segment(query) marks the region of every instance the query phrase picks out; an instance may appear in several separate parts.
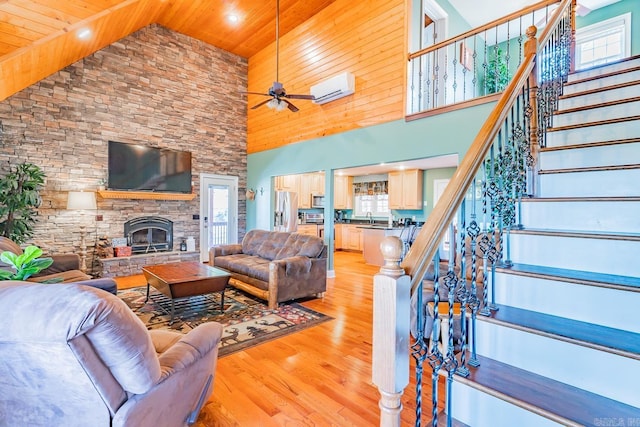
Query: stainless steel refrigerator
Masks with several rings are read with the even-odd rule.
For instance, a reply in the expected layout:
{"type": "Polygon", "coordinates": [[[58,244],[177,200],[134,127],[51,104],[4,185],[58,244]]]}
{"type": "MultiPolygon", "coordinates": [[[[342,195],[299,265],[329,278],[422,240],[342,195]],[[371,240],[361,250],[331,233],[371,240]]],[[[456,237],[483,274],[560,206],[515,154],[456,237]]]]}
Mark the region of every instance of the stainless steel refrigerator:
{"type": "Polygon", "coordinates": [[[281,192],[279,191],[275,193],[274,231],[294,232],[297,230],[298,208],[298,197],[296,192],[281,192]]]}

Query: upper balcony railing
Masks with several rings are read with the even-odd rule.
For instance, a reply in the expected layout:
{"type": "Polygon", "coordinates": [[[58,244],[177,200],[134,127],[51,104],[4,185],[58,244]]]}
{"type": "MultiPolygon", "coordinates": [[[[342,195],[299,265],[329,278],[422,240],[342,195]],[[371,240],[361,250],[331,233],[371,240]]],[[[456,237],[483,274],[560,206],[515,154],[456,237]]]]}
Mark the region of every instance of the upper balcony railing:
{"type": "Polygon", "coordinates": [[[545,0],[457,36],[409,54],[407,113],[409,118],[431,110],[463,102],[467,102],[502,92],[513,78],[524,57],[525,31],[530,26],[535,26],[540,30],[546,27],[560,0],[545,0]]]}

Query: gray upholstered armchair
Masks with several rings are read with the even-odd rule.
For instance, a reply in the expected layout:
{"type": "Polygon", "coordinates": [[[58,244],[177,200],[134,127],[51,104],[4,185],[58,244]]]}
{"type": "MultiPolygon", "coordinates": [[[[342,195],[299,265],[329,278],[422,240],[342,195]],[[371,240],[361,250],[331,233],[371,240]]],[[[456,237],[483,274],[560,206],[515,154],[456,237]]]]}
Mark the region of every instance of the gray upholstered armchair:
{"type": "Polygon", "coordinates": [[[211,394],[222,328],[219,323],[205,323],[185,335],[166,331],[147,331],[144,325],[126,305],[114,295],[92,287],[73,284],[51,285],[28,282],[0,281],[0,312],[3,318],[0,327],[0,424],[4,426],[175,426],[188,425],[188,418],[196,418],[199,407],[211,394]]]}

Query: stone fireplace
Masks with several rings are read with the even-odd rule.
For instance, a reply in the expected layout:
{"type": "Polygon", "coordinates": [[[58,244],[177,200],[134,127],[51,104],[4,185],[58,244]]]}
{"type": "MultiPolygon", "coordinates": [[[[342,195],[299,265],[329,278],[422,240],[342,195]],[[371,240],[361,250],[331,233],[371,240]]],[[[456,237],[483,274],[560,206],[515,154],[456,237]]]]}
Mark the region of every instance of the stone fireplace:
{"type": "Polygon", "coordinates": [[[127,239],[127,243],[132,249],[132,254],[140,254],[171,251],[173,250],[173,222],[165,218],[156,216],[142,216],[127,221],[124,225],[124,235],[127,239]]]}

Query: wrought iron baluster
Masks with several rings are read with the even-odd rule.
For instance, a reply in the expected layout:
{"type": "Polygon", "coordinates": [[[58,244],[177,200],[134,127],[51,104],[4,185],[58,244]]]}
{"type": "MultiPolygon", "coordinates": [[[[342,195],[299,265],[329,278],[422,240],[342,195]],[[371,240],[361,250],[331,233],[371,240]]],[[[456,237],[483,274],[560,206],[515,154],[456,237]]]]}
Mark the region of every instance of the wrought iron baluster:
{"type": "Polygon", "coordinates": [[[508,84],[511,80],[509,64],[511,56],[510,47],[510,21],[508,21],[507,24],[507,28],[506,49],[506,53],[505,58],[507,73],[508,78],[506,84],[508,84]]]}
{"type": "Polygon", "coordinates": [[[495,30],[495,35],[493,49],[493,59],[496,65],[493,68],[493,74],[492,78],[494,79],[494,92],[499,92],[499,65],[500,59],[498,53],[499,53],[498,42],[498,28],[496,25],[495,30]]]}
{"type": "Polygon", "coordinates": [[[518,64],[518,68],[522,63],[524,58],[523,53],[523,38],[522,21],[522,17],[523,16],[519,17],[519,36],[517,40],[518,40],[519,48],[518,59],[519,57],[518,64]]]}
{"type": "MultiPolygon", "coordinates": [[[[454,306],[456,290],[458,283],[458,278],[454,270],[454,263],[450,258],[449,265],[449,270],[445,278],[445,283],[448,289],[448,329],[447,350],[444,359],[443,367],[447,372],[447,390],[446,394],[447,398],[447,426],[452,426],[452,409],[451,411],[453,378],[458,366],[458,361],[455,355],[454,348],[454,306]]],[[[434,306],[434,311],[438,311],[438,306],[434,306]]],[[[454,253],[452,258],[456,258],[454,253]]],[[[454,235],[452,230],[452,236],[454,235]]]]}
{"type": "MultiPolygon", "coordinates": [[[[476,197],[477,185],[475,177],[472,183],[472,198],[471,221],[467,229],[467,233],[470,239],[471,261],[471,283],[469,295],[466,302],[471,310],[471,333],[472,351],[468,365],[476,367],[480,365],[476,354],[476,319],[480,302],[477,293],[477,268],[476,245],[477,239],[481,231],[481,229],[476,220],[477,217],[476,212],[476,197]]],[[[468,376],[469,371],[462,359],[462,364],[466,370],[468,376]]],[[[464,355],[466,351],[466,341],[464,341],[465,347],[462,354],[464,355]]]]}
{"type": "Polygon", "coordinates": [[[448,51],[448,47],[443,47],[444,53],[444,64],[443,85],[443,106],[448,104],[448,100],[447,93],[448,67],[448,56],[449,58],[448,51]]]}
{"type": "MultiPolygon", "coordinates": [[[[440,302],[439,293],[439,287],[440,279],[439,272],[440,256],[439,249],[433,259],[434,267],[434,302],[433,325],[431,333],[430,346],[427,358],[432,369],[432,426],[437,427],[438,421],[438,404],[439,386],[438,384],[439,372],[444,363],[444,358],[438,346],[440,334],[440,324],[438,308],[440,302]]],[[[421,390],[416,389],[416,427],[421,426],[421,390]]],[[[416,381],[421,383],[421,378],[416,381]]]]}
{"type": "Polygon", "coordinates": [[[466,270],[467,269],[466,262],[466,200],[463,200],[459,209],[460,217],[460,275],[457,286],[456,295],[460,305],[460,319],[461,339],[460,366],[456,369],[456,373],[462,376],[466,377],[470,374],[466,366],[466,349],[467,341],[466,337],[467,333],[466,322],[466,308],[468,297],[466,270]]]}
{"type": "MultiPolygon", "coordinates": [[[[496,217],[496,200],[500,195],[500,188],[497,182],[495,164],[495,156],[494,151],[496,147],[495,141],[490,148],[491,179],[493,187],[493,196],[491,196],[491,225],[489,230],[490,232],[492,245],[495,250],[493,259],[490,259],[491,263],[491,302],[488,307],[492,311],[497,311],[498,307],[495,303],[495,269],[497,264],[501,258],[502,246],[503,244],[500,238],[496,239],[496,228],[498,225],[498,220],[496,217]],[[498,242],[500,246],[495,243],[498,242]]],[[[498,144],[500,140],[500,132],[498,135],[498,144]]],[[[500,147],[498,146],[498,152],[500,151],[500,147]]]]}
{"type": "Polygon", "coordinates": [[[425,66],[424,64],[426,81],[425,82],[425,105],[424,109],[430,108],[432,100],[431,97],[431,73],[429,65],[432,61],[431,57],[434,54],[430,53],[430,54],[425,55],[425,66]]]}
{"type": "MultiPolygon", "coordinates": [[[[484,273],[483,278],[483,288],[482,303],[483,307],[479,314],[486,316],[490,315],[488,300],[488,261],[491,254],[495,251],[491,237],[489,237],[489,230],[491,229],[490,222],[488,222],[487,211],[488,213],[487,204],[492,198],[489,193],[490,189],[489,182],[490,177],[487,171],[491,171],[491,166],[488,159],[484,159],[482,172],[483,176],[482,189],[483,187],[483,214],[484,232],[480,244],[480,248],[483,253],[483,269],[484,273]]],[[[472,345],[472,360],[476,358],[476,340],[473,338],[472,345]]],[[[491,148],[491,154],[494,148],[491,148]]],[[[491,158],[493,157],[492,153],[491,158]]]]}
{"type": "Polygon", "coordinates": [[[433,73],[434,89],[433,104],[433,108],[438,107],[439,83],[439,57],[440,57],[439,53],[440,49],[434,51],[433,73]]]}
{"type": "Polygon", "coordinates": [[[458,55],[455,48],[456,44],[453,45],[454,49],[453,58],[452,62],[453,68],[453,82],[452,86],[453,94],[453,98],[452,103],[456,103],[457,89],[457,66],[459,61],[458,60],[458,55]]]}
{"type": "MultiPolygon", "coordinates": [[[[417,111],[416,106],[416,89],[415,85],[416,75],[420,73],[416,71],[416,60],[411,60],[411,82],[410,86],[411,100],[410,99],[411,105],[410,110],[412,113],[417,111]]],[[[420,104],[419,100],[420,98],[420,92],[417,96],[419,101],[417,103],[419,107],[420,104]]]]}
{"type": "Polygon", "coordinates": [[[477,86],[477,36],[474,36],[473,51],[472,57],[473,63],[473,77],[472,82],[473,96],[476,96],[477,86]]]}
{"type": "Polygon", "coordinates": [[[484,42],[483,57],[483,61],[482,65],[483,69],[483,95],[487,95],[487,82],[488,78],[487,71],[488,68],[487,57],[488,46],[487,41],[487,32],[485,29],[484,33],[483,44],[484,42]]]}

